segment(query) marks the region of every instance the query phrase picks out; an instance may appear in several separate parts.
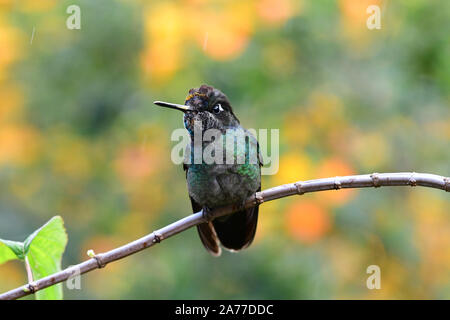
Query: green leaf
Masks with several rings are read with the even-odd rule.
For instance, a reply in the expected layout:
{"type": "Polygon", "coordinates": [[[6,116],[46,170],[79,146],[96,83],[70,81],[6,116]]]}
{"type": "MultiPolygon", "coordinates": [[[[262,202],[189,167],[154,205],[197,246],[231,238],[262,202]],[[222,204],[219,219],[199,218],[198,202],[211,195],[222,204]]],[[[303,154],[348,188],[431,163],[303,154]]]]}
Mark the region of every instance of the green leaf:
{"type": "Polygon", "coordinates": [[[7,262],[7,261],[12,260],[18,258],[13,249],[5,243],[11,242],[9,241],[0,239],[0,264],[7,262]]]}
{"type": "MultiPolygon", "coordinates": [[[[44,277],[57,272],[61,270],[61,259],[67,243],[67,235],[64,227],[63,220],[60,216],[55,216],[39,229],[34,232],[24,241],[24,250],[28,258],[32,272],[34,280],[40,279],[44,277]]],[[[36,299],[41,300],[51,300],[62,299],[63,296],[62,283],[47,288],[36,293],[36,299]]]]}
{"type": "MultiPolygon", "coordinates": [[[[24,248],[24,244],[21,242],[6,240],[0,239],[1,244],[2,243],[7,247],[14,253],[17,258],[23,260],[25,257],[24,248]]],[[[1,258],[0,261],[1,263],[1,258]]]]}

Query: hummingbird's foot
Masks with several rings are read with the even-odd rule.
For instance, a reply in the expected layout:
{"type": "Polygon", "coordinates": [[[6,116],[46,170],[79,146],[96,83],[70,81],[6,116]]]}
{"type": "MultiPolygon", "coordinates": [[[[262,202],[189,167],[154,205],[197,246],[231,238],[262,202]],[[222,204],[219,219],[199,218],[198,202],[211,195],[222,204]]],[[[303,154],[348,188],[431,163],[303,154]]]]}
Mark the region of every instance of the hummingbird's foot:
{"type": "Polygon", "coordinates": [[[204,206],[202,210],[203,215],[203,219],[207,222],[211,221],[213,220],[212,209],[208,208],[210,207],[204,206]]]}

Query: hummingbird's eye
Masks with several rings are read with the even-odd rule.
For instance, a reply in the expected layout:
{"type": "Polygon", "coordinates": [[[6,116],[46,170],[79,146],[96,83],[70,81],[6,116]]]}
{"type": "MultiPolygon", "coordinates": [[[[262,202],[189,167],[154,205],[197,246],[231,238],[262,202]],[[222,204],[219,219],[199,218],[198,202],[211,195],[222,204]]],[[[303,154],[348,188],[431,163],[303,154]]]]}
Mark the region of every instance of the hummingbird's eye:
{"type": "Polygon", "coordinates": [[[223,109],[220,103],[216,104],[213,108],[213,112],[216,114],[218,114],[223,111],[223,109]]]}

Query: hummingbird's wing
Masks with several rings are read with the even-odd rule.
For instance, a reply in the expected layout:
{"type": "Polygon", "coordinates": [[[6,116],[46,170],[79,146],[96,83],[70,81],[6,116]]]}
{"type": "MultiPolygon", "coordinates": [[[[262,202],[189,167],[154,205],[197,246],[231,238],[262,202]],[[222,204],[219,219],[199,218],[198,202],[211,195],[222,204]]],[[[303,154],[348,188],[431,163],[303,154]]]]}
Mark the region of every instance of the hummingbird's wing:
{"type": "MultiPolygon", "coordinates": [[[[209,252],[214,256],[221,256],[221,249],[219,245],[219,241],[217,235],[211,222],[207,222],[209,223],[204,223],[197,225],[197,230],[200,238],[204,246],[207,250],[209,252]]],[[[197,212],[203,209],[201,205],[199,205],[191,196],[190,199],[192,205],[193,213],[197,212]]],[[[183,167],[187,174],[188,167],[185,163],[183,167]]]]}

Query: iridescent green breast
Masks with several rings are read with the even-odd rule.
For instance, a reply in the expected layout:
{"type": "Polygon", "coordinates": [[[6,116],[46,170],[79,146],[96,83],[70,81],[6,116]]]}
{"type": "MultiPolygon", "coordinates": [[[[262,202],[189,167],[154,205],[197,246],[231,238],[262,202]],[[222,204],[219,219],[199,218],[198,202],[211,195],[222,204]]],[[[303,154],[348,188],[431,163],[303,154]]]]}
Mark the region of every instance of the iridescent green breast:
{"type": "MultiPolygon", "coordinates": [[[[198,203],[203,206],[213,207],[242,202],[255,192],[260,188],[260,165],[259,152],[256,140],[251,134],[245,143],[235,143],[230,151],[230,145],[220,141],[210,143],[224,143],[223,162],[218,164],[215,163],[211,164],[202,163],[198,164],[188,164],[187,181],[190,196],[198,203]],[[232,163],[227,164],[227,150],[233,159],[232,163]]],[[[231,130],[224,135],[225,139],[236,139],[235,132],[231,130]]]]}

